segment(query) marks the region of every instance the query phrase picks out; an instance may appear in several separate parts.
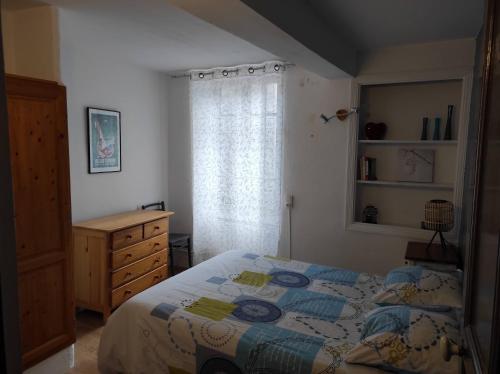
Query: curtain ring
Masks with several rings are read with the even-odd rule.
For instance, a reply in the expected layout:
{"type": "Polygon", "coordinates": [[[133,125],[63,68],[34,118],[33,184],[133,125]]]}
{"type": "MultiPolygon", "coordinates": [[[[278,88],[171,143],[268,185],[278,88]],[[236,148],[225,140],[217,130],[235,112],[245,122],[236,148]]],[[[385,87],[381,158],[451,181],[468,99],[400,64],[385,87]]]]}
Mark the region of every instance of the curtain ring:
{"type": "Polygon", "coordinates": [[[279,64],[276,64],[274,65],[274,69],[277,73],[280,69],[280,65],[279,64]]]}
{"type": "Polygon", "coordinates": [[[203,79],[205,75],[203,74],[205,73],[200,72],[198,75],[200,79],[203,79]]]}
{"type": "Polygon", "coordinates": [[[254,69],[253,67],[249,67],[248,70],[249,73],[252,74],[253,74],[255,70],[254,69]]]}
{"type": "Polygon", "coordinates": [[[223,70],[222,73],[223,76],[226,77],[227,77],[229,73],[228,72],[227,70],[223,70]]]}

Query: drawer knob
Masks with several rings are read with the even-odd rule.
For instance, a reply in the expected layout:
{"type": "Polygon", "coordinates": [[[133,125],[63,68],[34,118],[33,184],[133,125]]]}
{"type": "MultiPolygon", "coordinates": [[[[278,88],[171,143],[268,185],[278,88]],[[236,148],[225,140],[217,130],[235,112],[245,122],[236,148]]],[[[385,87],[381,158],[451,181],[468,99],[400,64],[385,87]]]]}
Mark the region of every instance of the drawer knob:
{"type": "Polygon", "coordinates": [[[128,253],[124,256],[127,258],[133,257],[132,256],[132,254],[130,253],[128,253]]]}
{"type": "Polygon", "coordinates": [[[132,273],[131,272],[127,272],[125,275],[125,279],[126,278],[132,275],[132,273]]]}
{"type": "Polygon", "coordinates": [[[125,237],[128,239],[132,239],[133,237],[133,236],[129,234],[125,237]]]}
{"type": "Polygon", "coordinates": [[[155,226],[154,228],[155,230],[159,230],[160,228],[160,226],[155,226]]]}
{"type": "Polygon", "coordinates": [[[153,262],[156,264],[160,262],[160,259],[158,258],[153,262]]]}
{"type": "Polygon", "coordinates": [[[161,277],[159,275],[155,275],[157,276],[153,276],[155,277],[153,278],[155,281],[159,279],[161,277]]]}
{"type": "Polygon", "coordinates": [[[124,295],[128,295],[132,293],[132,291],[130,290],[125,290],[124,295]]]}

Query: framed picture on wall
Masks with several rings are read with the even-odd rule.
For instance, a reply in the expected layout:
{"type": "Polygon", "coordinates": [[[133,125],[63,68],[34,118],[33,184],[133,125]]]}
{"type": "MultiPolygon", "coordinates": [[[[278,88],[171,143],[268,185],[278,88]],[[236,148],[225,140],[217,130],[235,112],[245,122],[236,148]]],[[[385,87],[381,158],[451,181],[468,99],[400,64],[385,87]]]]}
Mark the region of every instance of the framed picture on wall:
{"type": "Polygon", "coordinates": [[[88,170],[89,174],[100,173],[117,172],[121,171],[121,117],[120,112],[116,111],[87,107],[88,131],[88,143],[89,165],[88,170]]]}
{"type": "Polygon", "coordinates": [[[428,149],[414,149],[398,148],[398,181],[407,182],[433,183],[434,165],[434,160],[435,154],[434,150],[428,149]]]}

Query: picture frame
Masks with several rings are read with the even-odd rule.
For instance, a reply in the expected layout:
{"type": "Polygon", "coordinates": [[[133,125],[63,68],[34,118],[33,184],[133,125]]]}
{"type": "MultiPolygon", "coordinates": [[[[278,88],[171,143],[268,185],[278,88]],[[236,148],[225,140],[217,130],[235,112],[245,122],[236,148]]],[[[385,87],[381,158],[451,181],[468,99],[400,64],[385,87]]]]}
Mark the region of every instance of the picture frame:
{"type": "Polygon", "coordinates": [[[88,161],[88,174],[120,172],[121,170],[121,113],[118,111],[91,107],[87,107],[88,161]]]}
{"type": "Polygon", "coordinates": [[[432,149],[406,148],[398,148],[398,181],[403,182],[429,183],[433,183],[435,151],[432,149]]]}

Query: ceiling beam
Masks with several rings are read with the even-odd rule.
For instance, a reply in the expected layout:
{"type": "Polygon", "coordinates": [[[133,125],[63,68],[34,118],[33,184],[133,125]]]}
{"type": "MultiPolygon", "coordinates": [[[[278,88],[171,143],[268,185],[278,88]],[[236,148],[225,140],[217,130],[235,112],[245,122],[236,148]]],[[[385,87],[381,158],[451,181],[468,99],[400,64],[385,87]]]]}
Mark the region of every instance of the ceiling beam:
{"type": "Polygon", "coordinates": [[[299,65],[326,78],[333,79],[354,76],[357,72],[355,48],[341,38],[315,14],[314,10],[304,0],[289,0],[285,2],[276,0],[167,0],[172,4],[269,52],[284,59],[299,65]]]}

